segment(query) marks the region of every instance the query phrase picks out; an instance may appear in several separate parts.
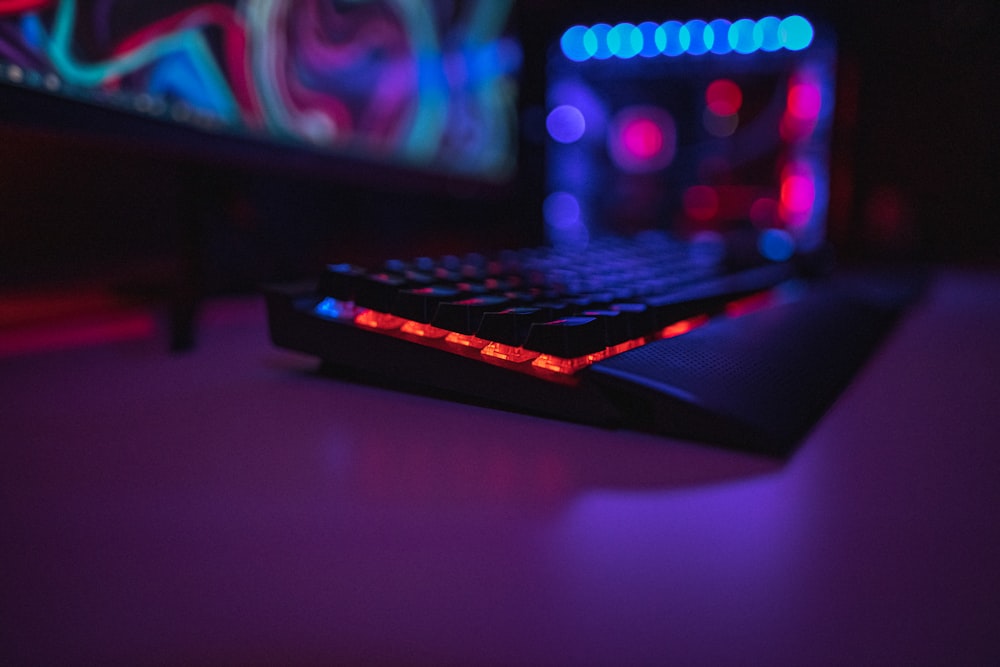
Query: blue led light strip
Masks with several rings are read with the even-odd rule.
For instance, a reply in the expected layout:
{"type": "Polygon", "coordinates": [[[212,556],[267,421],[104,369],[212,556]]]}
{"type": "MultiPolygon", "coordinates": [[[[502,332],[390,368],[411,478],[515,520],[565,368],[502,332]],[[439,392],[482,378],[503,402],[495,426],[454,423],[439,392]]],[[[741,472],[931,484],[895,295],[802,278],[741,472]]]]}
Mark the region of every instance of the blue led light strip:
{"type": "Polygon", "coordinates": [[[733,21],[718,19],[710,21],[694,19],[685,22],[669,21],[662,23],[646,22],[636,25],[629,23],[610,24],[600,23],[590,26],[576,25],[566,30],[559,41],[565,57],[577,62],[593,59],[602,60],[612,58],[627,59],[642,57],[718,54],[751,54],[759,51],[770,52],[782,50],[801,51],[813,42],[814,30],[809,20],[797,14],[782,18],[769,16],[756,20],[744,18],[733,21]]]}

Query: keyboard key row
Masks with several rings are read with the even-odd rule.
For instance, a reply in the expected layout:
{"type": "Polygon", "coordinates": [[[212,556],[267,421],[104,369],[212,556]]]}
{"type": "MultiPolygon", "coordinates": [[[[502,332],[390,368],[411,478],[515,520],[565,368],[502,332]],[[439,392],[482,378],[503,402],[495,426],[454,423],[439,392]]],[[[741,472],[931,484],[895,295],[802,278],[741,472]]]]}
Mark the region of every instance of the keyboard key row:
{"type": "Polygon", "coordinates": [[[791,274],[790,268],[782,264],[771,264],[734,274],[718,276],[670,290],[640,296],[632,300],[618,300],[614,291],[561,298],[555,293],[538,288],[517,291],[491,292],[481,284],[435,284],[413,287],[424,283],[401,276],[382,273],[372,275],[353,265],[334,265],[326,272],[323,290],[325,295],[383,315],[383,321],[409,322],[505,345],[568,358],[589,354],[652,335],[676,322],[700,315],[718,312],[729,302],[776,285],[791,274]]]}

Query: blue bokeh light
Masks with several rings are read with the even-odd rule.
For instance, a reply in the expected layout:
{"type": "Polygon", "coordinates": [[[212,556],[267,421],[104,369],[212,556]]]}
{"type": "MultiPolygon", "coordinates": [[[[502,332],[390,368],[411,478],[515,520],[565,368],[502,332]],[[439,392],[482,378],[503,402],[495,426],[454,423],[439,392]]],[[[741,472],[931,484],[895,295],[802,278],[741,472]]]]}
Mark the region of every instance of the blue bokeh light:
{"type": "Polygon", "coordinates": [[[683,43],[683,36],[686,32],[688,43],[686,47],[686,52],[692,55],[703,55],[709,51],[714,40],[714,35],[706,22],[699,19],[694,19],[685,23],[681,31],[683,43]]]}
{"type": "Polygon", "coordinates": [[[794,255],[796,247],[795,239],[785,230],[771,228],[764,231],[758,236],[758,249],[761,255],[766,258],[773,261],[787,261],[794,255]]]}
{"type": "Polygon", "coordinates": [[[560,41],[561,48],[565,56],[571,60],[577,62],[582,62],[592,57],[593,53],[586,48],[584,42],[589,29],[585,26],[581,25],[575,25],[564,32],[560,41]]]}
{"type": "Polygon", "coordinates": [[[654,57],[661,54],[663,50],[659,45],[657,39],[660,26],[653,22],[642,22],[637,27],[642,39],[642,46],[638,54],[646,58],[654,57]]]}
{"type": "Polygon", "coordinates": [[[779,25],[778,34],[779,41],[784,48],[794,51],[798,51],[806,48],[811,44],[814,34],[813,28],[809,21],[803,17],[798,15],[792,15],[782,20],[779,25]]]}
{"type": "Polygon", "coordinates": [[[667,21],[660,26],[656,33],[656,42],[659,49],[662,53],[668,56],[678,56],[686,51],[690,43],[690,36],[679,21],[667,21]]]}
{"type": "Polygon", "coordinates": [[[712,35],[712,41],[709,50],[713,53],[723,55],[731,52],[734,48],[730,45],[729,38],[729,31],[731,26],[731,22],[725,19],[715,19],[709,23],[706,29],[706,36],[710,31],[712,35]]]}
{"type": "Polygon", "coordinates": [[[608,36],[612,29],[611,25],[604,23],[599,23],[591,27],[585,36],[585,44],[589,50],[591,41],[595,46],[593,56],[596,59],[602,60],[610,58],[612,55],[608,42],[608,36]]]}
{"type": "Polygon", "coordinates": [[[580,203],[576,196],[567,192],[554,192],[543,201],[543,217],[550,227],[564,230],[573,228],[579,224],[581,211],[580,203]]]}
{"type": "Polygon", "coordinates": [[[641,32],[635,25],[628,23],[621,23],[614,26],[610,31],[607,37],[608,46],[611,53],[615,56],[622,59],[629,59],[639,54],[643,46],[643,36],[641,32]]]}
{"type": "Polygon", "coordinates": [[[730,26],[728,36],[729,44],[733,51],[742,54],[747,54],[752,53],[760,49],[761,43],[757,38],[755,28],[756,22],[750,19],[744,18],[736,21],[730,26]]]}
{"type": "Polygon", "coordinates": [[[781,21],[776,17],[772,16],[768,16],[757,21],[754,30],[754,38],[756,42],[759,42],[761,50],[769,52],[778,51],[782,46],[779,36],[779,28],[781,21]]]}
{"type": "Polygon", "coordinates": [[[546,119],[546,127],[550,135],[555,141],[565,144],[574,143],[582,137],[586,129],[586,120],[580,109],[572,105],[565,104],[556,107],[549,113],[546,119]]]}
{"type": "Polygon", "coordinates": [[[557,191],[549,195],[543,202],[543,218],[545,219],[548,238],[557,249],[572,251],[583,250],[589,244],[589,235],[580,201],[574,195],[567,192],[557,191]]]}

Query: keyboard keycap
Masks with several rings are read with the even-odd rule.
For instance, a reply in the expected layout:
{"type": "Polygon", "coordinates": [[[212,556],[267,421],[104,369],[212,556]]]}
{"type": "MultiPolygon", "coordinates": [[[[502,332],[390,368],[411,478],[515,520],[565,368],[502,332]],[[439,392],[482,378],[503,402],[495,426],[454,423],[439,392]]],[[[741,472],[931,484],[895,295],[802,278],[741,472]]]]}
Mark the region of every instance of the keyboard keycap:
{"type": "Polygon", "coordinates": [[[564,358],[573,358],[602,351],[606,347],[605,324],[596,317],[585,317],[579,316],[543,323],[532,324],[524,348],[564,358]]]}
{"type": "Polygon", "coordinates": [[[328,265],[320,278],[317,291],[323,296],[329,297],[341,301],[355,301],[358,286],[368,273],[365,268],[356,265],[345,263],[328,265]]]}
{"type": "Polygon", "coordinates": [[[612,304],[610,310],[618,312],[628,332],[628,341],[653,333],[657,328],[657,320],[655,315],[645,304],[628,302],[612,304]]]}
{"type": "Polygon", "coordinates": [[[604,334],[604,346],[608,347],[621,344],[639,336],[632,335],[627,318],[621,311],[610,310],[591,310],[583,312],[583,316],[595,318],[602,327],[604,334]]]}
{"type": "Polygon", "coordinates": [[[374,310],[383,313],[389,313],[399,290],[405,288],[408,284],[405,278],[385,273],[368,275],[360,279],[357,284],[355,294],[355,302],[357,306],[374,310]]]}
{"type": "Polygon", "coordinates": [[[390,312],[399,317],[423,323],[430,323],[434,318],[438,305],[444,302],[465,299],[466,294],[453,287],[433,286],[414,289],[405,289],[398,292],[390,312]]]}
{"type": "Polygon", "coordinates": [[[516,347],[524,344],[533,323],[551,321],[550,314],[540,308],[516,307],[497,312],[485,313],[475,336],[483,339],[516,347]]]}
{"type": "Polygon", "coordinates": [[[492,295],[486,295],[455,301],[439,303],[432,323],[435,327],[468,335],[476,334],[485,314],[503,311],[511,305],[510,300],[502,296],[492,295]]]}

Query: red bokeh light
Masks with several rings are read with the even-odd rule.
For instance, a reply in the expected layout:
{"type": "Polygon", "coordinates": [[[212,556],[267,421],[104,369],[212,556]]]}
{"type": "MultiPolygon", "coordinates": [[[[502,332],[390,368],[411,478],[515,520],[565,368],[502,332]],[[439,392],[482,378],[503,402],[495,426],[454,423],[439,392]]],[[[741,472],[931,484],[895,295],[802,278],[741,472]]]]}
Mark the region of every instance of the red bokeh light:
{"type": "Polygon", "coordinates": [[[716,217],[719,211],[719,198],[717,192],[709,186],[700,185],[690,187],[683,193],[683,205],[685,213],[690,219],[701,222],[707,222],[716,217]]]}
{"type": "Polygon", "coordinates": [[[631,106],[620,110],[616,115],[607,134],[609,158],[622,170],[635,173],[647,173],[661,169],[671,164],[676,152],[676,126],[673,118],[665,109],[654,106],[631,106]]]}
{"type": "Polygon", "coordinates": [[[788,112],[797,119],[810,121],[818,119],[822,105],[822,96],[819,86],[810,82],[793,84],[788,90],[787,99],[788,112]]]}
{"type": "Polygon", "coordinates": [[[807,212],[812,208],[815,198],[815,185],[811,177],[799,174],[793,174],[785,177],[781,185],[781,205],[790,212],[797,213],[807,212]]]}
{"type": "Polygon", "coordinates": [[[635,157],[641,159],[649,159],[656,156],[663,148],[664,144],[663,131],[657,123],[647,118],[637,118],[629,121],[623,128],[621,135],[622,143],[626,150],[635,157]]]}
{"type": "Polygon", "coordinates": [[[729,79],[719,79],[714,81],[707,87],[705,97],[708,108],[713,113],[719,116],[730,116],[735,114],[740,110],[743,100],[742,92],[739,86],[729,79]]]}

